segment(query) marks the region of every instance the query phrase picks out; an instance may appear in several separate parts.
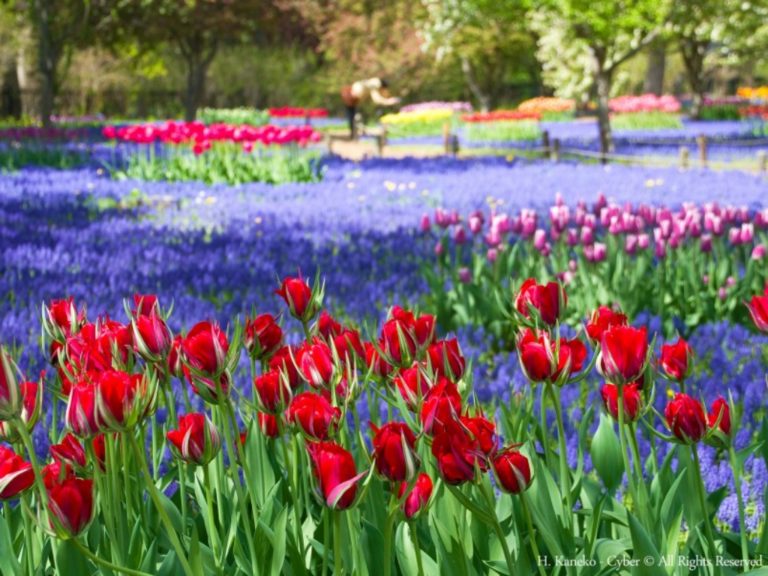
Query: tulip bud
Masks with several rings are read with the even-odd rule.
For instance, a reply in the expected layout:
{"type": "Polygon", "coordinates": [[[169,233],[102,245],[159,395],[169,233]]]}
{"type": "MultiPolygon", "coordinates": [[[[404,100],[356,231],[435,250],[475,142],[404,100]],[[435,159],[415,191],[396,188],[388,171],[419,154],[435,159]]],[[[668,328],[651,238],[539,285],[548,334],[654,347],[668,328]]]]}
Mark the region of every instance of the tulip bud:
{"type": "MultiPolygon", "coordinates": [[[[19,391],[21,398],[21,407],[20,420],[27,430],[31,431],[36,424],[42,411],[43,394],[42,389],[43,380],[41,375],[40,382],[24,382],[19,385],[19,391]]],[[[0,439],[13,443],[17,441],[18,437],[18,433],[12,423],[7,421],[0,421],[0,439]]]]}
{"type": "Polygon", "coordinates": [[[277,438],[279,435],[278,416],[271,414],[259,412],[257,416],[259,428],[266,437],[271,438],[277,438]]]}
{"type": "Polygon", "coordinates": [[[184,372],[194,391],[206,401],[214,403],[220,401],[220,396],[227,397],[229,393],[230,376],[227,370],[227,356],[229,349],[229,345],[226,335],[217,324],[209,322],[200,322],[191,329],[182,342],[182,357],[185,368],[184,372]]]}
{"type": "Polygon", "coordinates": [[[493,461],[493,468],[500,487],[505,491],[512,494],[519,494],[525,491],[532,481],[532,476],[530,464],[528,458],[517,450],[510,447],[498,454],[493,461]]]}
{"type": "Polygon", "coordinates": [[[457,419],[461,411],[461,397],[456,384],[445,379],[441,379],[427,393],[423,400],[420,418],[425,433],[432,434],[457,419]]]}
{"type": "Polygon", "coordinates": [[[306,343],[296,352],[296,362],[304,379],[312,386],[317,388],[328,387],[331,385],[336,373],[336,368],[331,350],[329,346],[317,338],[313,344],[306,343]]]}
{"type": "Polygon", "coordinates": [[[374,434],[372,441],[374,450],[373,455],[377,472],[384,477],[392,481],[411,480],[415,475],[420,462],[415,449],[416,438],[412,431],[403,423],[391,422],[377,428],[374,424],[369,423],[374,434]]]}
{"type": "Polygon", "coordinates": [[[549,326],[555,325],[567,303],[567,297],[563,288],[557,282],[550,282],[545,285],[538,285],[535,279],[528,279],[522,285],[515,299],[515,307],[520,314],[526,318],[531,318],[532,309],[543,323],[549,326]]]}
{"type": "Polygon", "coordinates": [[[54,300],[50,302],[48,306],[43,308],[43,327],[46,334],[51,340],[62,342],[69,336],[78,332],[85,320],[85,312],[82,310],[78,311],[75,305],[73,296],[65,300],[54,300]]]}
{"type": "Polygon", "coordinates": [[[430,383],[422,371],[421,367],[415,363],[412,367],[401,370],[395,378],[394,382],[400,394],[404,400],[408,408],[412,411],[416,410],[420,402],[430,389],[430,383]]]}
{"type": "Polygon", "coordinates": [[[25,461],[11,449],[0,445],[0,501],[5,501],[16,497],[32,486],[35,480],[34,471],[31,464],[25,461]]]}
{"type": "Polygon", "coordinates": [[[60,443],[50,446],[50,453],[52,458],[63,465],[71,467],[79,472],[84,472],[87,464],[85,449],[76,437],[70,433],[65,436],[60,443]]]}
{"type": "Polygon", "coordinates": [[[257,398],[260,408],[269,413],[274,413],[282,411],[285,406],[289,403],[292,397],[292,391],[278,371],[270,371],[254,378],[254,384],[257,398]]]}
{"type": "Polygon", "coordinates": [[[130,375],[124,372],[110,370],[100,374],[96,383],[96,420],[101,431],[113,431],[120,432],[134,427],[154,410],[156,402],[157,390],[157,380],[152,376],[137,374],[130,375]]]}
{"type": "Polygon", "coordinates": [[[761,296],[755,295],[746,305],[756,328],[761,332],[768,333],[768,288],[765,294],[761,296]]]}
{"type": "Polygon", "coordinates": [[[667,377],[678,382],[684,381],[689,376],[693,366],[693,351],[689,344],[682,338],[678,338],[678,341],[674,344],[666,344],[661,347],[661,357],[660,364],[662,369],[667,377]]]}
{"type": "Polygon", "coordinates": [[[13,360],[10,355],[3,346],[0,346],[0,421],[11,420],[15,419],[20,415],[22,408],[22,404],[20,392],[17,379],[17,369],[13,360]]]}
{"type": "MultiPolygon", "coordinates": [[[[623,402],[622,404],[624,413],[623,418],[625,423],[634,422],[639,418],[642,405],[642,398],[639,392],[639,388],[637,384],[628,384],[622,387],[623,395],[623,402]]],[[[619,421],[618,386],[611,384],[605,384],[601,390],[601,394],[606,411],[617,421],[619,421]]]]}
{"type": "Polygon", "coordinates": [[[701,404],[686,394],[678,393],[675,397],[667,406],[665,412],[665,417],[668,427],[679,441],[686,444],[694,444],[701,440],[705,435],[707,431],[707,419],[701,404]]]}
{"type": "Polygon", "coordinates": [[[68,401],[65,415],[65,419],[67,426],[76,436],[81,437],[93,436],[100,431],[97,421],[96,408],[96,385],[92,382],[88,380],[80,380],[72,387],[68,401]]]}
{"type": "Polygon", "coordinates": [[[766,254],[766,246],[763,244],[757,244],[753,249],[751,255],[751,259],[755,261],[759,261],[765,258],[766,254]]]}
{"type": "Polygon", "coordinates": [[[329,433],[337,428],[341,414],[340,410],[332,405],[324,395],[309,392],[303,392],[294,397],[290,404],[286,413],[287,419],[300,428],[303,433],[314,440],[324,440],[328,438],[329,433]]]}
{"type": "Polygon", "coordinates": [[[711,435],[707,442],[719,448],[726,447],[730,442],[732,429],[730,411],[730,407],[727,401],[723,397],[718,397],[713,403],[710,411],[707,417],[707,422],[711,435]]]}
{"type": "Polygon", "coordinates": [[[318,306],[315,296],[307,283],[302,278],[285,278],[280,288],[274,292],[282,297],[288,306],[292,316],[303,322],[307,322],[311,320],[317,312],[318,306]]]}
{"type": "Polygon", "coordinates": [[[283,334],[282,330],[275,320],[273,316],[269,314],[262,314],[252,319],[249,318],[246,322],[244,338],[244,343],[249,355],[255,360],[261,361],[270,358],[282,345],[283,334]]]}
{"type": "Polygon", "coordinates": [[[614,382],[629,383],[639,379],[645,370],[647,361],[648,350],[647,331],[645,327],[639,328],[618,325],[611,327],[602,334],[600,352],[597,363],[598,371],[609,381],[614,382]]]}
{"type": "Polygon", "coordinates": [[[161,362],[168,354],[172,345],[172,336],[170,330],[161,316],[153,311],[148,314],[139,316],[131,321],[133,341],[136,352],[148,362],[161,362]]]}
{"type": "Polygon", "coordinates": [[[590,341],[594,347],[601,342],[603,333],[614,326],[627,325],[627,316],[619,312],[615,312],[610,308],[606,306],[601,306],[593,312],[586,326],[586,331],[590,341]]]}
{"type": "Polygon", "coordinates": [[[192,413],[184,416],[180,416],[178,420],[179,428],[167,431],[167,437],[174,455],[188,463],[199,465],[206,465],[216,457],[221,447],[220,435],[215,425],[203,413],[192,413]]]}
{"type": "Polygon", "coordinates": [[[464,374],[466,362],[462,354],[457,340],[454,338],[449,340],[441,340],[431,345],[428,349],[428,355],[431,367],[435,374],[439,378],[448,378],[455,381],[460,380],[464,374]]]}
{"type": "Polygon", "coordinates": [[[410,492],[405,497],[406,491],[410,482],[405,481],[400,484],[398,491],[398,496],[401,500],[405,496],[403,502],[402,507],[404,513],[407,519],[411,519],[424,510],[429,502],[433,489],[433,483],[430,477],[425,473],[420,473],[410,492]]]}
{"type": "Polygon", "coordinates": [[[451,421],[436,432],[433,439],[432,452],[440,475],[447,484],[456,485],[475,480],[476,470],[485,471],[488,467],[488,462],[481,448],[479,441],[467,427],[456,421],[451,421]]]}
{"type": "Polygon", "coordinates": [[[466,267],[460,267],[458,273],[459,281],[464,284],[468,284],[472,282],[472,273],[470,269],[466,267]]]}
{"type": "Polygon", "coordinates": [[[75,537],[84,531],[92,519],[94,510],[93,499],[93,481],[68,476],[62,483],[54,483],[48,489],[48,509],[54,521],[57,532],[63,531],[63,536],[75,537]]]}
{"type": "Polygon", "coordinates": [[[357,474],[354,460],[351,454],[341,446],[332,442],[308,443],[307,448],[312,461],[314,474],[325,505],[336,510],[343,510],[348,508],[353,504],[357,491],[357,483],[365,474],[357,474]]]}

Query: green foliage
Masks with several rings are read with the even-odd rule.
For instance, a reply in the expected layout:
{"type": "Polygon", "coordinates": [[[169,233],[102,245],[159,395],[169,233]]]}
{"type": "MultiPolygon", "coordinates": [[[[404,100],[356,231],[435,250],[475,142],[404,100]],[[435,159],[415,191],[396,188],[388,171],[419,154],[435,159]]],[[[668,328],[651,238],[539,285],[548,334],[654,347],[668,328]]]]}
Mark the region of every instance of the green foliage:
{"type": "Polygon", "coordinates": [[[90,152],[85,150],[71,149],[66,149],[59,146],[51,146],[14,143],[0,148],[0,171],[15,171],[25,167],[33,166],[38,167],[47,167],[61,169],[69,169],[81,166],[90,160],[90,152]]]}
{"type": "Polygon", "coordinates": [[[680,115],[676,114],[654,111],[648,112],[638,112],[615,114],[611,116],[611,121],[613,129],[618,130],[646,130],[669,129],[679,129],[683,127],[682,121],[680,115]]]}
{"type": "Polygon", "coordinates": [[[207,184],[226,183],[232,185],[254,182],[277,184],[289,182],[316,182],[322,178],[318,154],[289,146],[278,149],[270,148],[256,148],[250,153],[245,153],[239,145],[223,144],[214,144],[210,150],[198,155],[183,147],[167,147],[162,154],[156,156],[151,153],[130,155],[127,166],[111,168],[113,177],[119,179],[126,179],[180,181],[201,181],[207,184]]]}
{"type": "Polygon", "coordinates": [[[205,108],[198,110],[197,119],[206,124],[221,123],[236,125],[241,125],[262,126],[269,123],[269,112],[265,110],[259,110],[250,107],[228,108],[205,108]]]}
{"type": "Polygon", "coordinates": [[[515,141],[523,141],[536,140],[540,138],[541,134],[539,123],[535,121],[521,120],[515,120],[511,121],[507,121],[468,123],[464,123],[464,130],[469,141],[492,142],[515,141]]]}

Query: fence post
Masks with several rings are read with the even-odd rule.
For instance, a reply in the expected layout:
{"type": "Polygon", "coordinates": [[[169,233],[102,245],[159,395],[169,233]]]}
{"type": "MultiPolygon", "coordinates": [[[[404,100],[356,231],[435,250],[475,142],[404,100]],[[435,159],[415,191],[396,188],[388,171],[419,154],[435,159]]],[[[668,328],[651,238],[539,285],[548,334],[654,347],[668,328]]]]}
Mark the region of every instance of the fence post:
{"type": "Polygon", "coordinates": [[[765,174],[768,170],[768,156],[765,151],[758,151],[757,155],[758,171],[759,174],[765,174]]]}
{"type": "Polygon", "coordinates": [[[458,135],[453,134],[450,139],[450,148],[451,154],[455,157],[457,157],[460,151],[460,144],[458,135]]]}
{"type": "Polygon", "coordinates": [[[560,139],[556,138],[552,140],[551,157],[552,162],[559,162],[560,158],[560,139]]]}
{"type": "Polygon", "coordinates": [[[700,164],[702,168],[707,168],[707,139],[705,135],[701,135],[697,137],[697,141],[699,152],[699,156],[700,164]]]}
{"type": "Polygon", "coordinates": [[[542,139],[543,157],[546,158],[550,156],[550,139],[548,130],[542,130],[542,139]]]}
{"type": "Polygon", "coordinates": [[[380,132],[377,136],[377,150],[380,157],[383,157],[384,153],[384,149],[386,145],[387,141],[387,131],[385,127],[382,127],[380,132]]]}
{"type": "Polygon", "coordinates": [[[689,150],[686,146],[681,146],[679,150],[679,154],[680,166],[683,169],[687,169],[689,166],[689,150]]]}
{"type": "Polygon", "coordinates": [[[444,151],[447,156],[451,153],[452,145],[451,126],[449,122],[445,122],[443,125],[443,137],[444,151]]]}

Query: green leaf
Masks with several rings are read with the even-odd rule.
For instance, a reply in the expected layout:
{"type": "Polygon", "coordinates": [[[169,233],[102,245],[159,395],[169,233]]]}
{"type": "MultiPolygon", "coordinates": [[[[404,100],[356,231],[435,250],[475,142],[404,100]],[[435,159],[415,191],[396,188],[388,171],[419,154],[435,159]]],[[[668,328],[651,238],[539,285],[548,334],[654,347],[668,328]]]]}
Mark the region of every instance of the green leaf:
{"type": "Polygon", "coordinates": [[[0,549],[7,551],[0,555],[0,573],[4,575],[20,575],[22,571],[15,554],[8,552],[14,550],[9,529],[4,515],[0,515],[0,549]]]}
{"type": "Polygon", "coordinates": [[[633,546],[633,558],[640,561],[640,565],[632,568],[632,573],[641,576],[666,576],[666,572],[662,567],[661,556],[643,527],[632,513],[627,513],[633,546]]]}
{"type": "Polygon", "coordinates": [[[280,574],[282,569],[285,558],[286,547],[288,507],[284,507],[278,515],[273,525],[274,532],[271,571],[272,574],[280,574]]]}
{"type": "Polygon", "coordinates": [[[624,466],[620,443],[612,421],[608,415],[601,413],[599,426],[594,436],[590,450],[594,466],[600,478],[608,491],[613,492],[619,487],[624,473],[624,466]]]}
{"type": "Polygon", "coordinates": [[[417,551],[414,546],[411,534],[411,524],[404,522],[398,526],[395,537],[395,549],[399,567],[404,576],[418,576],[418,561],[417,554],[421,554],[422,566],[425,574],[437,574],[437,565],[433,559],[423,551],[417,551]]]}
{"type": "Polygon", "coordinates": [[[65,540],[60,542],[56,552],[56,564],[59,574],[85,575],[92,574],[93,571],[90,563],[72,540],[65,540]]]}

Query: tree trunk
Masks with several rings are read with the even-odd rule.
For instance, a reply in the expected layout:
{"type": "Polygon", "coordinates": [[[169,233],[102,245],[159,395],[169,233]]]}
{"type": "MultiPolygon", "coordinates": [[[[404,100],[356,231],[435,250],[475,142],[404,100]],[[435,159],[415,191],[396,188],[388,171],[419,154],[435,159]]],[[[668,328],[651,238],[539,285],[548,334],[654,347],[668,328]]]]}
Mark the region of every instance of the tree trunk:
{"type": "Polygon", "coordinates": [[[490,110],[491,100],[489,95],[484,92],[475,79],[471,64],[466,56],[461,56],[461,68],[468,86],[473,95],[478,101],[483,112],[487,112],[490,110]]]}
{"type": "Polygon", "coordinates": [[[7,65],[2,77],[2,90],[0,93],[0,116],[7,117],[11,117],[17,119],[21,117],[22,113],[22,104],[21,93],[16,70],[16,61],[10,60],[7,65]]]}
{"type": "Polygon", "coordinates": [[[185,58],[187,66],[187,84],[185,98],[185,121],[194,121],[198,109],[203,102],[205,95],[207,72],[215,56],[217,49],[216,43],[212,43],[206,47],[201,39],[197,40],[187,47],[182,46],[182,53],[185,58]]]}
{"type": "Polygon", "coordinates": [[[50,28],[51,8],[48,0],[35,0],[32,5],[34,13],[38,44],[38,64],[41,77],[41,85],[39,109],[42,123],[47,127],[51,125],[51,118],[53,114],[57,83],[57,69],[58,57],[52,41],[50,28]]]}
{"type": "Polygon", "coordinates": [[[595,74],[595,79],[597,98],[597,112],[600,143],[600,150],[602,154],[612,153],[614,149],[609,112],[609,104],[612,75],[610,71],[605,70],[602,62],[598,62],[595,74]]]}
{"type": "Polygon", "coordinates": [[[693,95],[693,99],[690,114],[691,117],[696,119],[700,117],[705,94],[706,86],[704,75],[704,59],[706,48],[704,43],[686,39],[681,39],[680,44],[680,49],[688,81],[693,95]]]}
{"type": "Polygon", "coordinates": [[[663,92],[664,86],[664,80],[666,65],[666,48],[663,42],[658,41],[651,45],[648,55],[648,61],[643,89],[645,93],[652,93],[660,96],[663,92]]]}

